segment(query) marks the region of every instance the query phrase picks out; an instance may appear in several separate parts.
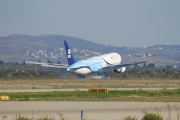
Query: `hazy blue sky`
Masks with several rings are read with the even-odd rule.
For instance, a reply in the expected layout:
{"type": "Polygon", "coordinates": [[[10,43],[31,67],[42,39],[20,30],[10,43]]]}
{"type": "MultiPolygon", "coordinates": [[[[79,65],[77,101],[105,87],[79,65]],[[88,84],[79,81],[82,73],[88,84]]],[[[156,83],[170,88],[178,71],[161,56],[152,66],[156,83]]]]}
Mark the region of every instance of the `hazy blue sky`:
{"type": "Polygon", "coordinates": [[[180,44],[180,0],[0,0],[0,37],[5,36],[16,33],[22,34],[33,35],[33,36],[47,34],[56,34],[75,37],[82,38],[96,43],[100,43],[105,45],[120,46],[127,46],[132,47],[149,46],[157,44],[169,45],[173,45],[180,44]]]}

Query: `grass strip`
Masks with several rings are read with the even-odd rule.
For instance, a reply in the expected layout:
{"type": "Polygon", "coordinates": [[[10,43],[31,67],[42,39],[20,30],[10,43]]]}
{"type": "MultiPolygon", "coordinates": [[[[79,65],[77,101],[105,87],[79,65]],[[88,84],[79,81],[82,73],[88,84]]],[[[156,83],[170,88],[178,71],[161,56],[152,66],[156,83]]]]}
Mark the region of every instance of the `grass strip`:
{"type": "Polygon", "coordinates": [[[92,93],[85,91],[78,91],[80,90],[72,91],[63,91],[45,92],[41,92],[17,93],[0,93],[0,96],[9,96],[11,101],[101,101],[102,99],[108,101],[122,101],[141,102],[180,102],[180,89],[176,89],[170,90],[162,89],[164,90],[112,90],[108,92],[110,93],[92,93]]]}

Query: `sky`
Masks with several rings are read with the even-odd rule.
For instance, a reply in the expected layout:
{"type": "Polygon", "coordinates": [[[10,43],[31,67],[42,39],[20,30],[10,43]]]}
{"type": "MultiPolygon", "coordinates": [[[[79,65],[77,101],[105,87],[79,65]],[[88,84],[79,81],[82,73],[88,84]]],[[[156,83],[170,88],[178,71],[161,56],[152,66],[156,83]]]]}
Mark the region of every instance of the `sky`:
{"type": "Polygon", "coordinates": [[[7,36],[13,34],[24,34],[28,35],[37,36],[47,34],[55,34],[68,36],[80,38],[100,44],[121,47],[143,47],[155,45],[180,45],[180,0],[0,0],[0,37],[7,36]]]}

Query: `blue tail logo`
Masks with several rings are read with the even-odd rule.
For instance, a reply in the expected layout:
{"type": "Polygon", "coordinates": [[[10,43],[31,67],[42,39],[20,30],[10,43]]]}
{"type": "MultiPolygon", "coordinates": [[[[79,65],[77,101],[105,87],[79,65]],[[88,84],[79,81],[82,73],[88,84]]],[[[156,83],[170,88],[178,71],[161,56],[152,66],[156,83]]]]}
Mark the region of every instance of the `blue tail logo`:
{"type": "Polygon", "coordinates": [[[68,43],[65,41],[64,42],[66,53],[67,58],[69,66],[75,63],[76,62],[74,57],[72,53],[70,48],[69,47],[68,43]]]}

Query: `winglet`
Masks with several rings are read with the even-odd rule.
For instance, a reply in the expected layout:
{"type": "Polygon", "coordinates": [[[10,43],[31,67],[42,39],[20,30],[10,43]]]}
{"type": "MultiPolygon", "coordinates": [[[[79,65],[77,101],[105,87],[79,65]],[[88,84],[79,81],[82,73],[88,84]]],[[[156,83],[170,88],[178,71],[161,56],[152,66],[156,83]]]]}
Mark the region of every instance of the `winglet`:
{"type": "Polygon", "coordinates": [[[72,53],[70,48],[69,47],[68,43],[65,41],[64,40],[65,51],[66,49],[66,54],[68,62],[68,64],[69,66],[75,63],[76,61],[72,53]]]}

